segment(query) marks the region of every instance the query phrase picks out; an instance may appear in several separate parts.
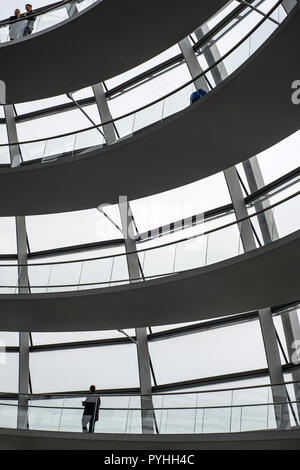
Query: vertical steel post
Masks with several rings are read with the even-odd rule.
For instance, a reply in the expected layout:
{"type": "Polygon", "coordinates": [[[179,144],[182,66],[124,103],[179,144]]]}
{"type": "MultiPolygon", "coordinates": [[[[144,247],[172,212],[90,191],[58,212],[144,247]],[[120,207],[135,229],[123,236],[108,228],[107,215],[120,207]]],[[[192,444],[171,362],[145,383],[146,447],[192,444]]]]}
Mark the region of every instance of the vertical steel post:
{"type": "Polygon", "coordinates": [[[78,12],[77,6],[75,0],[73,0],[73,2],[68,3],[65,5],[69,18],[71,18],[79,13],[78,12]]]}
{"type": "MultiPolygon", "coordinates": [[[[193,79],[201,73],[204,72],[203,71],[199,63],[192,46],[188,37],[180,41],[178,44],[184,57],[187,66],[189,70],[190,74],[193,79]]],[[[204,76],[201,77],[196,79],[194,83],[197,90],[199,89],[203,89],[207,92],[210,91],[206,80],[204,76]]]]}
{"type": "MultiPolygon", "coordinates": [[[[24,429],[28,427],[28,404],[29,382],[29,332],[19,332],[19,354],[18,407],[17,428],[24,429]]],[[[27,247],[26,224],[24,216],[16,216],[16,232],[17,246],[18,264],[27,264],[27,247]]],[[[4,105],[4,112],[6,121],[8,140],[9,144],[18,142],[18,138],[13,105],[4,105]]],[[[18,266],[18,293],[23,294],[29,292],[29,283],[28,270],[27,266],[18,266]]],[[[10,157],[12,167],[20,166],[22,159],[19,145],[10,146],[10,157]]]]}
{"type": "MultiPolygon", "coordinates": [[[[136,340],[141,396],[141,407],[142,429],[143,433],[154,433],[155,428],[155,424],[152,397],[151,372],[147,332],[146,328],[136,328],[136,340]]],[[[138,282],[141,277],[141,272],[136,247],[133,225],[133,219],[130,207],[127,198],[120,196],[119,207],[122,227],[125,243],[126,257],[130,282],[138,282]],[[132,254],[128,253],[135,252],[132,254]]],[[[105,91],[102,82],[93,86],[93,89],[101,122],[106,122],[112,119],[105,95],[105,91]]],[[[116,133],[112,122],[103,127],[104,134],[108,144],[113,144],[116,140],[116,133]]]]}
{"type": "MultiPolygon", "coordinates": [[[[153,434],[155,429],[155,424],[152,398],[151,371],[147,332],[146,328],[136,328],[137,351],[140,385],[141,394],[142,424],[142,433],[153,434]]],[[[138,282],[141,277],[141,273],[134,234],[133,219],[129,203],[128,202],[127,197],[120,197],[119,207],[123,232],[124,236],[128,271],[131,282],[138,282]]]]}
{"type": "MultiPolygon", "coordinates": [[[[98,110],[100,117],[101,122],[106,122],[112,120],[112,118],[106,98],[103,83],[99,83],[92,86],[98,110]]],[[[113,122],[108,124],[103,126],[103,131],[107,144],[110,145],[116,141],[116,134],[113,122]]]]}

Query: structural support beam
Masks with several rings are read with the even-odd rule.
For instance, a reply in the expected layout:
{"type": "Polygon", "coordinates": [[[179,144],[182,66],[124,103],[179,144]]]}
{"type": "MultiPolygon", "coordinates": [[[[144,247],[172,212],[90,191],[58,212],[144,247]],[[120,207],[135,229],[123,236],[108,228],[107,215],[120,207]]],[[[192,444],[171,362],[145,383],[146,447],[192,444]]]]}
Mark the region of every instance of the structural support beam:
{"type": "Polygon", "coordinates": [[[291,11],[296,5],[299,0],[283,0],[282,5],[287,14],[289,14],[291,11]]]}
{"type": "MultiPolygon", "coordinates": [[[[271,384],[280,384],[284,382],[284,377],[280,357],[276,333],[273,321],[271,309],[269,308],[259,310],[259,319],[265,348],[268,367],[270,375],[271,384]]],[[[272,385],[272,391],[275,413],[275,417],[278,429],[288,429],[290,426],[290,422],[288,402],[288,398],[286,388],[284,385],[280,386],[272,385]]]]}
{"type": "MultiPolygon", "coordinates": [[[[287,429],[290,425],[288,403],[288,398],[285,386],[277,386],[276,384],[284,383],[284,376],[281,363],[280,356],[275,327],[273,322],[272,313],[270,308],[259,310],[259,319],[264,343],[267,362],[269,370],[271,384],[273,384],[272,391],[276,421],[278,429],[287,429]]],[[[240,182],[235,167],[224,171],[224,173],[237,219],[247,216],[247,210],[244,199],[240,182]]],[[[250,222],[239,227],[242,243],[246,253],[256,247],[254,235],[250,222]]]]}
{"type": "MultiPolygon", "coordinates": [[[[155,430],[155,419],[152,400],[151,369],[147,333],[146,328],[136,328],[137,351],[141,397],[142,421],[142,433],[153,434],[155,430]]],[[[142,276],[138,255],[136,254],[136,245],[133,224],[133,218],[129,204],[126,196],[120,198],[119,207],[122,226],[124,236],[126,253],[130,253],[135,252],[134,254],[127,254],[127,262],[129,277],[132,282],[139,282],[142,276]]]]}
{"type": "MultiPolygon", "coordinates": [[[[255,192],[265,186],[263,176],[259,164],[258,160],[256,156],[255,156],[243,162],[243,166],[249,187],[251,193],[255,192]]],[[[258,220],[263,240],[265,244],[269,243],[279,238],[278,233],[272,211],[268,211],[263,213],[258,216],[258,220]]],[[[270,205],[269,199],[265,198],[264,200],[258,201],[255,205],[257,211],[266,210],[270,205]]]]}
{"type": "MultiPolygon", "coordinates": [[[[98,110],[100,117],[101,122],[106,122],[112,120],[112,118],[106,98],[103,83],[99,83],[92,86],[98,110]]],[[[116,141],[116,134],[113,122],[103,126],[103,130],[107,144],[110,145],[116,141]]]]}
{"type": "MultiPolygon", "coordinates": [[[[215,45],[213,41],[208,41],[208,42],[203,51],[208,67],[212,67],[215,63],[215,62],[221,58],[221,56],[216,45],[215,45]]],[[[222,61],[219,64],[211,69],[211,73],[215,83],[215,85],[219,85],[223,80],[227,78],[228,74],[224,65],[222,61]]],[[[202,39],[209,31],[207,24],[203,24],[199,29],[195,31],[195,35],[198,41],[202,39]]]]}
{"type": "MultiPolygon", "coordinates": [[[[192,46],[190,42],[189,38],[185,38],[178,43],[185,60],[187,66],[189,70],[190,74],[193,79],[201,73],[204,72],[200,65],[198,61],[192,46]]],[[[209,91],[209,87],[206,80],[204,76],[198,79],[194,82],[196,89],[203,89],[207,92],[209,91]]]]}
{"type": "MultiPolygon", "coordinates": [[[[271,384],[274,384],[272,391],[276,421],[278,429],[287,429],[290,425],[288,403],[288,398],[285,386],[277,386],[276,384],[284,383],[284,376],[281,363],[280,356],[275,327],[273,322],[272,313],[270,308],[259,310],[259,319],[264,343],[266,356],[269,370],[271,384]]],[[[247,216],[247,211],[239,179],[235,167],[224,171],[224,173],[237,219],[247,216]]],[[[256,247],[254,235],[250,222],[246,220],[247,224],[239,227],[242,243],[246,253],[256,247]]]]}
{"type": "MultiPolygon", "coordinates": [[[[29,382],[30,375],[29,370],[29,332],[19,332],[19,363],[18,386],[18,410],[17,425],[19,429],[26,429],[28,426],[28,404],[29,382]]],[[[16,216],[16,234],[17,246],[18,264],[27,264],[27,245],[26,224],[24,216],[16,216]]],[[[13,105],[5,105],[4,110],[6,121],[8,142],[18,142],[18,138],[16,126],[14,109],[13,105]]],[[[29,293],[29,284],[28,269],[26,265],[18,268],[18,290],[20,294],[29,293]]],[[[14,167],[20,166],[22,159],[19,145],[10,147],[10,153],[11,165],[14,167]]]]}
{"type": "MultiPolygon", "coordinates": [[[[147,334],[146,328],[136,328],[136,341],[141,395],[142,423],[142,429],[143,433],[154,433],[155,428],[155,424],[152,399],[151,370],[147,334]]],[[[123,233],[125,242],[126,253],[136,252],[136,246],[133,225],[133,219],[129,204],[126,197],[120,198],[119,208],[123,233]]],[[[105,95],[104,85],[101,82],[93,86],[94,93],[101,121],[106,122],[112,119],[105,95]]],[[[138,255],[135,253],[126,255],[129,277],[132,282],[139,282],[142,276],[138,255]]],[[[113,123],[104,126],[104,133],[107,143],[112,145],[116,140],[116,134],[113,123]]]]}
{"type": "MultiPolygon", "coordinates": [[[[16,127],[15,118],[14,105],[4,105],[4,112],[6,123],[7,132],[8,138],[8,143],[12,142],[13,143],[18,142],[17,130],[16,127]]],[[[11,163],[11,167],[16,167],[20,165],[22,160],[21,159],[21,154],[19,145],[14,145],[9,147],[10,157],[11,163]]]]}
{"type": "MultiPolygon", "coordinates": [[[[242,189],[239,180],[237,172],[235,166],[224,171],[224,175],[228,188],[233,205],[235,213],[237,219],[241,219],[248,216],[248,212],[245,204],[242,189]]],[[[239,228],[241,239],[242,244],[245,252],[252,250],[256,248],[254,233],[251,226],[251,222],[248,218],[246,221],[239,223],[239,228]]]]}
{"type": "Polygon", "coordinates": [[[72,3],[69,3],[65,5],[69,18],[71,18],[78,14],[77,4],[76,4],[74,0],[72,3]]]}
{"type": "MultiPolygon", "coordinates": [[[[289,362],[291,363],[295,361],[295,350],[299,349],[300,341],[300,328],[297,310],[292,310],[292,311],[281,314],[281,319],[286,342],[289,362]]],[[[294,391],[297,404],[298,419],[300,423],[300,370],[295,370],[291,372],[292,380],[296,382],[299,381],[299,383],[294,383],[294,391]]]]}

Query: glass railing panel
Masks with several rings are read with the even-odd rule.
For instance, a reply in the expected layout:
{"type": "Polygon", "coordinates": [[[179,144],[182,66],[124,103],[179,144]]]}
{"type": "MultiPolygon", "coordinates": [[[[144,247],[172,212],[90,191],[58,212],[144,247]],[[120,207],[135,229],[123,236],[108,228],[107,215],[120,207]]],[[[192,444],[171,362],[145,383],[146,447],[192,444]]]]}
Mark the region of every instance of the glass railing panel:
{"type": "MultiPolygon", "coordinates": [[[[248,37],[248,39],[242,42],[239,47],[238,47],[227,56],[222,62],[229,76],[232,73],[236,70],[249,58],[250,54],[250,40],[248,37]]],[[[215,68],[217,68],[217,66],[216,66],[212,68],[212,73],[215,68]]]]}
{"type": "Polygon", "coordinates": [[[114,258],[110,257],[112,258],[107,258],[98,260],[84,261],[82,267],[79,284],[79,290],[86,289],[104,287],[108,287],[110,284],[104,284],[111,281],[114,258]]]}
{"type": "Polygon", "coordinates": [[[170,245],[161,248],[157,248],[145,252],[143,267],[144,277],[153,276],[169,273],[173,273],[174,269],[175,255],[176,245],[170,245]]]}
{"type": "Polygon", "coordinates": [[[6,26],[0,27],[0,43],[2,43],[6,42],[10,40],[9,35],[9,27],[8,25],[6,26]]]}
{"type": "Polygon", "coordinates": [[[267,424],[267,429],[276,429],[277,427],[276,421],[275,410],[274,406],[269,405],[271,406],[268,407],[267,424]]]}
{"type": "Polygon", "coordinates": [[[83,262],[76,262],[78,263],[57,264],[53,264],[50,275],[49,282],[49,286],[47,292],[73,291],[78,289],[78,286],[80,282],[82,267],[83,262]],[[70,286],[73,284],[75,286],[70,286]]]}
{"type": "MultiPolygon", "coordinates": [[[[267,212],[269,216],[273,215],[273,224],[276,225],[279,237],[282,237],[290,234],[300,229],[300,212],[299,207],[300,195],[289,200],[282,204],[275,207],[267,212]]],[[[272,240],[276,239],[276,234],[274,229],[273,234],[272,240]]]]}
{"type": "Polygon", "coordinates": [[[31,293],[47,293],[51,275],[52,265],[42,265],[30,266],[30,263],[28,266],[28,274],[30,286],[37,286],[35,287],[31,287],[31,293]]]}
{"type": "Polygon", "coordinates": [[[162,434],[192,434],[195,432],[196,410],[194,409],[179,409],[171,410],[173,409],[162,410],[161,428],[160,426],[159,433],[162,434]]]}
{"type": "Polygon", "coordinates": [[[124,284],[128,284],[129,280],[129,275],[128,270],[127,259],[125,255],[123,256],[118,256],[114,257],[112,268],[111,276],[110,280],[110,284],[105,287],[107,287],[112,286],[110,287],[124,284]],[[120,282],[115,282],[117,281],[122,281],[120,282]]]}
{"type": "Polygon", "coordinates": [[[130,400],[130,407],[136,409],[130,409],[127,416],[126,423],[126,429],[125,433],[132,434],[141,434],[142,432],[142,428],[141,409],[141,402],[140,397],[136,396],[132,396],[130,400]]]}
{"type": "Polygon", "coordinates": [[[22,159],[24,162],[32,160],[41,159],[45,156],[45,152],[47,144],[47,140],[43,140],[45,141],[36,142],[25,144],[20,145],[20,149],[22,157],[22,159]]]}
{"type": "Polygon", "coordinates": [[[230,432],[231,418],[231,408],[208,408],[204,410],[202,418],[202,433],[225,433],[230,432]]]}
{"type": "Polygon", "coordinates": [[[280,23],[284,21],[284,20],[287,16],[287,13],[286,12],[282,6],[281,5],[278,9],[278,15],[277,19],[280,23]]]}
{"type": "Polygon", "coordinates": [[[92,5],[98,1],[99,0],[76,0],[75,3],[79,12],[88,7],[92,5]]]}
{"type": "MultiPolygon", "coordinates": [[[[277,28],[278,26],[274,23],[269,20],[265,21],[263,25],[254,32],[252,34],[249,39],[250,39],[249,50],[250,55],[254,53],[268,38],[277,28]]],[[[277,12],[277,16],[278,18],[278,14],[277,12]]]]}
{"type": "Polygon", "coordinates": [[[176,113],[181,111],[189,106],[192,93],[196,90],[195,86],[192,82],[192,84],[186,86],[169,97],[165,98],[163,108],[162,114],[162,118],[164,119],[176,113]]]}
{"type": "Polygon", "coordinates": [[[82,421],[83,409],[77,408],[73,408],[69,407],[71,408],[64,408],[62,411],[59,427],[59,431],[64,432],[82,432],[82,421]]]}
{"type": "Polygon", "coordinates": [[[86,131],[76,134],[74,141],[73,149],[75,154],[79,154],[93,150],[102,147],[106,143],[103,132],[103,128],[101,127],[86,131]],[[83,152],[79,152],[80,149],[83,152]]]}
{"type": "Polygon", "coordinates": [[[34,25],[33,34],[54,26],[59,23],[69,18],[69,16],[65,7],[59,9],[50,11],[46,13],[40,15],[36,17],[36,20],[34,25]]]}
{"type": "Polygon", "coordinates": [[[243,252],[240,234],[238,227],[235,225],[208,234],[207,250],[206,255],[206,265],[214,263],[230,258],[237,256],[243,252]]]}
{"type": "Polygon", "coordinates": [[[127,409],[123,410],[100,410],[99,415],[99,420],[95,424],[95,433],[116,433],[125,434],[128,432],[127,428],[127,424],[130,418],[131,411],[127,409]]]}
{"type": "Polygon", "coordinates": [[[268,386],[263,386],[263,387],[235,390],[233,392],[232,404],[235,405],[258,404],[257,403],[271,403],[271,388],[268,386]]]}
{"type": "Polygon", "coordinates": [[[0,408],[0,427],[3,428],[10,428],[15,429],[17,426],[17,402],[12,400],[6,401],[1,399],[0,408]]]}
{"type": "Polygon", "coordinates": [[[268,425],[268,411],[270,407],[268,405],[264,406],[262,405],[260,406],[246,406],[242,407],[241,430],[241,432],[246,431],[250,431],[267,429],[268,425]]]}
{"type": "Polygon", "coordinates": [[[62,416],[64,403],[64,399],[58,399],[56,400],[53,399],[49,400],[32,400],[29,402],[28,415],[28,429],[33,430],[58,431],[60,427],[60,423],[62,416]]]}
{"type": "Polygon", "coordinates": [[[162,120],[163,110],[163,100],[161,100],[161,101],[142,110],[135,113],[135,117],[134,121],[133,130],[135,132],[156,122],[162,120]]]}
{"type": "Polygon", "coordinates": [[[133,132],[135,120],[135,114],[132,114],[124,118],[116,120],[114,124],[115,124],[115,128],[117,129],[120,139],[122,138],[131,136],[133,132]]]}
{"type": "Polygon", "coordinates": [[[43,162],[49,160],[63,156],[63,154],[72,154],[74,147],[76,136],[76,134],[66,136],[49,140],[47,140],[43,157],[43,162]]]}
{"type": "Polygon", "coordinates": [[[96,423],[95,428],[95,432],[104,433],[126,433],[128,424],[129,416],[129,410],[131,406],[131,397],[110,397],[102,396],[101,399],[101,404],[99,412],[99,419],[96,423]],[[114,409],[108,410],[102,408],[125,408],[123,409],[114,409]]]}
{"type": "Polygon", "coordinates": [[[200,267],[205,266],[207,244],[208,238],[207,234],[187,241],[176,244],[174,271],[177,272],[200,267]]]}
{"type": "Polygon", "coordinates": [[[126,427],[125,434],[140,434],[142,433],[141,414],[141,410],[128,410],[128,414],[126,420],[126,427]]]}
{"type": "Polygon", "coordinates": [[[230,390],[223,390],[225,391],[213,392],[198,393],[197,400],[197,406],[203,407],[224,406],[230,406],[232,402],[232,391],[230,390]]]}
{"type": "Polygon", "coordinates": [[[10,266],[6,266],[0,267],[0,293],[5,294],[11,294],[18,293],[18,289],[17,288],[18,284],[18,280],[20,272],[19,273],[18,267],[14,266],[13,265],[16,263],[11,263],[7,261],[5,264],[12,264],[11,268],[10,266]]]}

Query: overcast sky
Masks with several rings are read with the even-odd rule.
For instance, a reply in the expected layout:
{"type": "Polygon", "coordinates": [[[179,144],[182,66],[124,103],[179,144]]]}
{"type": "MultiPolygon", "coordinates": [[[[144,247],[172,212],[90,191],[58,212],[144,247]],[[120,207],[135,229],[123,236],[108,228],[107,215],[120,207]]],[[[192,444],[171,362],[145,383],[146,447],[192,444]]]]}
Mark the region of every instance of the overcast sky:
{"type": "MultiPolygon", "coordinates": [[[[12,15],[15,9],[18,8],[22,11],[26,10],[25,9],[25,4],[28,3],[26,0],[2,0],[0,4],[0,17],[2,18],[6,18],[12,15]]],[[[43,6],[48,5],[55,2],[51,0],[31,0],[31,2],[34,8],[42,7],[43,6]]]]}

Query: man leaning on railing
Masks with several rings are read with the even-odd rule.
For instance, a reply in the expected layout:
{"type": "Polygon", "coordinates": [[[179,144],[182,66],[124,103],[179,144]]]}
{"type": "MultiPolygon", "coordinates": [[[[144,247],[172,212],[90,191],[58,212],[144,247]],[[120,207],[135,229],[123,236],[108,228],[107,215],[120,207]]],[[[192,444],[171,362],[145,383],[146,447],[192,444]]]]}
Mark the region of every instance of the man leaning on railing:
{"type": "Polygon", "coordinates": [[[33,31],[34,25],[36,19],[35,12],[32,8],[32,5],[28,3],[25,6],[26,12],[21,16],[28,18],[28,23],[24,31],[24,36],[31,35],[33,31]]]}

